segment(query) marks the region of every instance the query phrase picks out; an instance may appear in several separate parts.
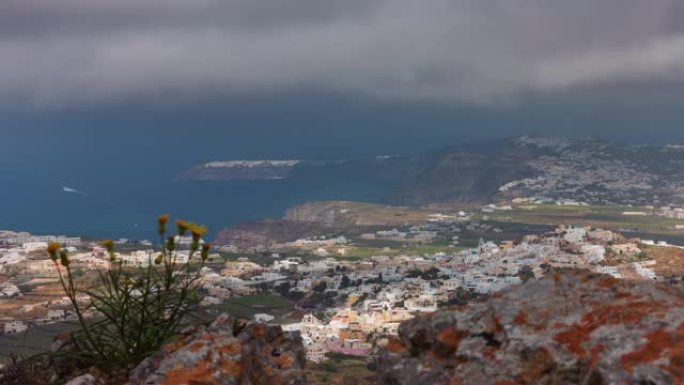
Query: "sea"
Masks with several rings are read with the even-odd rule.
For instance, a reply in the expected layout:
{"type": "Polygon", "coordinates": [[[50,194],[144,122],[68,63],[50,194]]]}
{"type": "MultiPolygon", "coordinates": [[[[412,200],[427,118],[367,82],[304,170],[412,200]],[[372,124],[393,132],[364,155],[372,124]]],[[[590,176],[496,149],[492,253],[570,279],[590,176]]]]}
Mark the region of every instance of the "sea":
{"type": "MultiPolygon", "coordinates": [[[[388,193],[389,186],[366,175],[327,176],[323,174],[309,175],[296,174],[289,178],[274,180],[182,180],[177,177],[180,173],[208,159],[195,148],[176,154],[165,154],[151,146],[145,149],[131,144],[111,147],[103,144],[88,148],[77,146],[61,146],[57,149],[36,149],[30,154],[3,155],[0,167],[0,229],[31,232],[41,234],[65,234],[101,238],[146,239],[154,234],[155,219],[158,214],[168,213],[175,217],[190,220],[207,226],[213,234],[221,228],[242,222],[267,218],[280,218],[288,207],[308,201],[339,199],[378,202],[388,193]],[[165,156],[174,157],[173,161],[165,162],[165,156]]],[[[232,159],[232,155],[228,152],[215,160],[232,159]]],[[[246,152],[241,158],[255,158],[246,152]]],[[[279,157],[275,154],[267,159],[279,157]]]]}
{"type": "Polygon", "coordinates": [[[281,121],[279,127],[219,122],[197,119],[185,121],[149,116],[135,119],[95,115],[68,119],[58,116],[56,121],[31,118],[0,127],[0,230],[26,231],[37,234],[62,234],[89,237],[139,240],[154,237],[156,215],[164,213],[202,224],[210,228],[210,238],[223,228],[243,222],[269,218],[280,218],[288,207],[314,200],[345,200],[381,202],[393,186],[364,172],[330,175],[324,173],[302,174],[279,180],[184,181],[177,178],[180,173],[205,162],[217,160],[292,159],[324,161],[336,161],[388,155],[407,155],[430,150],[444,144],[446,140],[408,130],[402,135],[401,130],[377,129],[300,128],[293,122],[281,121]]]}
{"type": "MultiPolygon", "coordinates": [[[[178,174],[199,164],[217,160],[291,159],[333,161],[392,155],[413,155],[476,140],[510,137],[523,134],[589,135],[618,133],[620,138],[642,134],[644,122],[608,109],[604,117],[593,107],[582,105],[576,107],[545,105],[539,100],[524,105],[496,108],[413,102],[399,105],[325,95],[283,95],[275,98],[229,99],[213,104],[197,101],[185,105],[141,106],[129,104],[101,107],[95,102],[86,107],[32,107],[16,106],[0,108],[0,228],[42,234],[62,234],[101,238],[145,239],[153,235],[156,215],[164,213],[205,224],[213,235],[222,228],[246,221],[281,217],[288,207],[312,200],[342,199],[375,202],[381,201],[394,186],[363,172],[331,175],[317,173],[280,180],[241,181],[179,181],[178,174]]],[[[651,139],[657,134],[672,137],[672,131],[681,133],[679,120],[661,121],[649,115],[648,127],[664,127],[659,132],[648,132],[651,139]]],[[[652,111],[662,115],[660,106],[652,111]]]]}

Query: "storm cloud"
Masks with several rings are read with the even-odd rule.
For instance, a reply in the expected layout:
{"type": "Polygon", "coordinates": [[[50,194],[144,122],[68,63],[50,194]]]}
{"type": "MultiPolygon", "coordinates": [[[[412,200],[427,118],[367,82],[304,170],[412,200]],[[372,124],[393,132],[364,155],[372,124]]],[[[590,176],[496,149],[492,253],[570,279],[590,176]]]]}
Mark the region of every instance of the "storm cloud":
{"type": "Polygon", "coordinates": [[[0,101],[39,104],[107,103],[155,97],[209,97],[228,94],[264,94],[313,89],[383,98],[422,99],[483,103],[509,100],[526,93],[554,93],[578,88],[640,84],[678,84],[684,80],[684,4],[677,0],[272,0],[0,0],[0,101]]]}

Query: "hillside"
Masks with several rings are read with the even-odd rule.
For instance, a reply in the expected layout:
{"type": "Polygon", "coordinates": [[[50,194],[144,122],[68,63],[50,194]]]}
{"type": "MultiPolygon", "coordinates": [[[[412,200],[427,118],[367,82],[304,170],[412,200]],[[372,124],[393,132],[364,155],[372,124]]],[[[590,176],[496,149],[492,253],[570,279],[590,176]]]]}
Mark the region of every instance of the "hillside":
{"type": "Polygon", "coordinates": [[[531,197],[543,200],[571,199],[591,203],[647,204],[684,202],[684,147],[678,146],[632,145],[608,142],[596,139],[568,139],[529,137],[521,137],[503,142],[496,142],[476,148],[460,147],[442,150],[435,153],[418,156],[420,169],[406,180],[388,199],[391,203],[419,205],[438,202],[484,201],[491,199],[509,199],[519,197],[531,197]]]}
{"type": "Polygon", "coordinates": [[[479,202],[520,197],[529,197],[549,201],[561,199],[584,201],[589,203],[650,204],[684,202],[684,147],[675,145],[662,146],[621,144],[594,139],[573,139],[530,137],[520,137],[515,139],[480,142],[448,147],[432,152],[407,156],[379,156],[374,158],[333,161],[302,161],[290,160],[232,161],[212,162],[198,166],[181,174],[179,178],[186,180],[284,179],[288,178],[304,184],[311,180],[342,180],[354,183],[372,181],[382,184],[387,192],[384,201],[389,204],[419,206],[435,203],[452,203],[479,202]]]}

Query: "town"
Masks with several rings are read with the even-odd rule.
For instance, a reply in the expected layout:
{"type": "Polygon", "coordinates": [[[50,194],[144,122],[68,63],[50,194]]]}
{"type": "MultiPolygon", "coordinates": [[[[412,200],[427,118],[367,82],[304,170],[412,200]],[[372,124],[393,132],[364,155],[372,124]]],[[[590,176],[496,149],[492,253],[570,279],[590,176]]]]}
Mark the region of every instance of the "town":
{"type": "MultiPolygon", "coordinates": [[[[582,269],[619,279],[642,280],[661,280],[681,275],[681,265],[669,263],[667,254],[657,250],[680,250],[666,242],[626,237],[619,232],[588,226],[560,226],[549,231],[497,242],[480,239],[471,246],[463,246],[459,234],[470,231],[500,236],[501,230],[471,213],[459,212],[429,215],[423,224],[361,232],[357,237],[333,236],[316,236],[249,250],[242,250],[232,245],[216,245],[207,265],[202,270],[203,307],[218,309],[227,301],[268,295],[281,297],[293,305],[287,312],[275,311],[264,305],[249,315],[259,322],[282,323],[285,330],[299,331],[303,337],[309,361],[321,362],[331,353],[363,357],[372,356],[374,349],[386,343],[388,336],[396,334],[400,322],[447,305],[457,304],[568,269],[582,269]],[[371,249],[365,256],[354,257],[362,242],[380,242],[388,246],[371,249]],[[425,246],[439,238],[446,241],[443,247],[433,248],[425,246]]],[[[3,278],[0,288],[1,333],[10,335],[23,332],[33,327],[73,320],[75,316],[58,286],[58,266],[46,256],[45,249],[49,242],[58,242],[68,249],[77,276],[85,277],[110,265],[106,250],[96,242],[86,241],[78,237],[38,236],[25,233],[3,232],[0,236],[0,272],[3,278]]],[[[136,267],[149,265],[157,253],[149,241],[133,242],[123,239],[117,242],[117,258],[125,266],[136,267]]],[[[481,211],[507,211],[507,206],[486,205],[481,211]]],[[[191,240],[177,236],[178,245],[188,245],[191,240]]],[[[188,252],[177,251],[177,259],[187,260],[188,252]]]]}

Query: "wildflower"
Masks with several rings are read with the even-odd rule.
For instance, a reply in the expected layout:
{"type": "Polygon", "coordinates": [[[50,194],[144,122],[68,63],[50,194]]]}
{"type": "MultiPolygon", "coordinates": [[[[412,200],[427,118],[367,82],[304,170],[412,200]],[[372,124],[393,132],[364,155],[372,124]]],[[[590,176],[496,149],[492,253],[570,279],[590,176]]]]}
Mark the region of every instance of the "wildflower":
{"type": "Polygon", "coordinates": [[[111,240],[104,240],[100,242],[100,245],[106,249],[110,254],[113,253],[114,249],[114,242],[111,240]]]}
{"type": "Polygon", "coordinates": [[[167,214],[162,214],[164,215],[160,215],[157,219],[158,225],[158,234],[162,234],[166,232],[166,226],[168,222],[170,216],[167,214]]]}
{"type": "Polygon", "coordinates": [[[202,260],[205,261],[208,259],[209,252],[211,248],[211,245],[207,243],[206,243],[202,245],[201,256],[202,260]]]}
{"type": "Polygon", "coordinates": [[[158,254],[155,259],[154,262],[156,265],[160,265],[161,264],[163,260],[163,256],[162,254],[158,254]]]}
{"type": "Polygon", "coordinates": [[[189,228],[190,230],[192,235],[193,241],[199,241],[203,235],[207,232],[207,228],[203,226],[193,225],[189,228]]]}
{"type": "Polygon", "coordinates": [[[69,266],[69,260],[66,252],[65,251],[61,251],[60,254],[60,261],[62,265],[62,266],[67,267],[69,266]]]}
{"type": "Polygon", "coordinates": [[[58,258],[58,253],[62,246],[58,243],[53,242],[48,245],[47,250],[48,253],[50,257],[55,262],[58,258]]]}
{"type": "Polygon", "coordinates": [[[181,220],[177,220],[175,223],[178,230],[178,235],[180,236],[184,236],[188,229],[189,225],[190,224],[186,222],[181,220]]]}
{"type": "Polygon", "coordinates": [[[166,247],[169,252],[173,252],[176,248],[175,241],[175,237],[173,236],[169,236],[167,240],[167,245],[166,247]]]}

